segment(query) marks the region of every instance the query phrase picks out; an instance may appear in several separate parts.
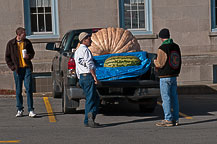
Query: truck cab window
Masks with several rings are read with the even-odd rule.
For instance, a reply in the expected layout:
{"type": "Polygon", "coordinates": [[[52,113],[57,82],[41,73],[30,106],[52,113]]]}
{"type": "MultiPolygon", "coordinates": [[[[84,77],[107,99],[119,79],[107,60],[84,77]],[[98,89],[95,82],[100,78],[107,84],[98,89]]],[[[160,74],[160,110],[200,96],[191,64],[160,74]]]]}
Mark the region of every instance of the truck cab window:
{"type": "Polygon", "coordinates": [[[60,47],[59,47],[62,52],[65,48],[68,37],[68,34],[66,34],[63,38],[61,42],[60,47]]]}
{"type": "Polygon", "coordinates": [[[76,34],[73,38],[71,44],[71,49],[76,49],[77,46],[79,42],[79,39],[78,38],[79,34],[76,34]]]}

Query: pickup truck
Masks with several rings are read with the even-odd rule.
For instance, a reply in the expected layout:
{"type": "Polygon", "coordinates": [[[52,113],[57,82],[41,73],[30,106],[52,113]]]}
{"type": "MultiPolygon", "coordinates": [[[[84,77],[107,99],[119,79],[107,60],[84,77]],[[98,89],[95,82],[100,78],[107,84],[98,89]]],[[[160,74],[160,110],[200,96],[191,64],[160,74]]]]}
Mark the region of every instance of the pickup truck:
{"type": "MultiPolygon", "coordinates": [[[[66,33],[62,39],[58,47],[55,42],[46,44],[46,50],[58,51],[57,52],[52,61],[51,73],[52,79],[53,92],[52,93],[54,98],[58,98],[62,97],[62,111],[65,113],[75,113],[81,99],[85,99],[83,92],[79,85],[79,81],[76,75],[75,68],[74,53],[79,42],[78,35],[82,32],[86,32],[90,34],[99,31],[98,27],[93,29],[88,29],[72,30],[66,33]]],[[[147,58],[151,59],[151,65],[148,71],[144,74],[138,77],[122,79],[123,80],[101,81],[97,86],[97,90],[99,94],[101,100],[101,104],[107,104],[120,102],[124,100],[128,100],[129,102],[138,103],[139,107],[142,112],[153,112],[157,103],[157,99],[160,95],[159,84],[159,80],[156,74],[154,65],[152,61],[156,58],[156,54],[152,53],[147,53],[147,58]]]]}

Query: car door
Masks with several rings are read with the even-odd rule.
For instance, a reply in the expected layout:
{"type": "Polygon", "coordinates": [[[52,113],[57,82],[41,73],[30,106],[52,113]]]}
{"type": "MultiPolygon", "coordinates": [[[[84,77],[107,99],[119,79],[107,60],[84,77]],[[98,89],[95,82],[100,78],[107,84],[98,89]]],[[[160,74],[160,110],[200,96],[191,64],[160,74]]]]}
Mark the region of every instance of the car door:
{"type": "Polygon", "coordinates": [[[61,86],[62,78],[62,68],[61,63],[63,55],[63,54],[66,44],[68,37],[69,34],[67,34],[69,33],[65,34],[61,42],[59,47],[59,51],[57,55],[55,56],[55,60],[54,64],[55,62],[56,71],[55,71],[57,83],[61,86]]]}

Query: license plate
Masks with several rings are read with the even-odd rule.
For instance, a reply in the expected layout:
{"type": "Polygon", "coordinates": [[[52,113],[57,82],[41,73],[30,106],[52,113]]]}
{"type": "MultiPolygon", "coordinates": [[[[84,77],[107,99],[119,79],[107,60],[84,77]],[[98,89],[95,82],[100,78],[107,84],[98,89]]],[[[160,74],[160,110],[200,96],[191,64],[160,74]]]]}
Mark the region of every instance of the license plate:
{"type": "Polygon", "coordinates": [[[122,91],[122,88],[109,88],[109,93],[111,94],[116,93],[120,93],[121,95],[122,91]]]}

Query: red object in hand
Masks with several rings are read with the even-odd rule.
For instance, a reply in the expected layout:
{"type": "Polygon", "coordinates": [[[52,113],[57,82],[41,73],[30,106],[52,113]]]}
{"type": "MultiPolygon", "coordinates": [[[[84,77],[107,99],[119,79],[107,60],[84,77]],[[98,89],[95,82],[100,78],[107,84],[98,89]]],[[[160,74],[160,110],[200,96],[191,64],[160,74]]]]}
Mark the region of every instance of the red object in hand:
{"type": "Polygon", "coordinates": [[[29,59],[29,55],[27,54],[25,54],[24,59],[29,59]]]}

